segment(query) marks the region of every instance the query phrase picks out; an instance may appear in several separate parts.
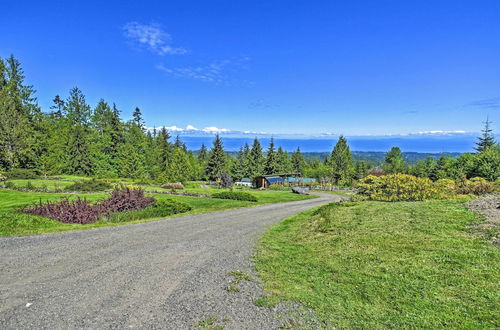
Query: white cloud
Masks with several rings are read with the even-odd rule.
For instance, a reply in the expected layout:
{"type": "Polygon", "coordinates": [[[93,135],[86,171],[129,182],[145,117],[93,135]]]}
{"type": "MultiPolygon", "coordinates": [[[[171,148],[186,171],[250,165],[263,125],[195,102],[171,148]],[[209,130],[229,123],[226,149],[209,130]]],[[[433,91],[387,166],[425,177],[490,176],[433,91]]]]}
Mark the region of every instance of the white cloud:
{"type": "MultiPolygon", "coordinates": [[[[176,126],[175,125],[173,126],[165,126],[163,127],[169,131],[174,132],[180,132],[184,131],[184,129],[176,126]]],[[[161,127],[160,128],[161,130],[161,127]]]]}
{"type": "Polygon", "coordinates": [[[199,129],[192,125],[189,124],[184,128],[173,125],[174,126],[160,126],[155,128],[151,127],[147,127],[146,129],[151,130],[156,129],[157,131],[163,128],[164,128],[171,132],[182,133],[191,133],[196,132],[206,134],[229,133],[231,133],[236,132],[226,128],[220,128],[213,126],[206,127],[202,129],[199,129]]]}
{"type": "Polygon", "coordinates": [[[214,134],[217,133],[227,133],[232,131],[229,129],[223,128],[219,128],[212,126],[210,127],[206,127],[203,129],[202,130],[203,132],[208,133],[214,134]]]}
{"type": "Polygon", "coordinates": [[[445,130],[431,130],[427,131],[421,131],[413,133],[410,134],[421,135],[441,135],[460,134],[465,134],[468,132],[461,130],[453,130],[449,131],[445,130]]]}
{"type": "Polygon", "coordinates": [[[145,47],[157,55],[178,55],[187,53],[186,49],[179,47],[174,47],[170,45],[171,39],[172,39],[170,35],[162,29],[161,25],[155,23],[147,24],[141,24],[137,22],[129,22],[123,26],[125,36],[136,44],[142,47],[145,47]]]}

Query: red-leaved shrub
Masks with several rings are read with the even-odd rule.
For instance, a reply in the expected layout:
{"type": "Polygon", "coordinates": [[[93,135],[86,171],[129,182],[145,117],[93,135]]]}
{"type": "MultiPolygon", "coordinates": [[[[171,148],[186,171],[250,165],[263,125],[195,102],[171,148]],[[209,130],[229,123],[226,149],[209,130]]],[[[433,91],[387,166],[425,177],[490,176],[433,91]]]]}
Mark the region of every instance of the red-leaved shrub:
{"type": "Polygon", "coordinates": [[[93,205],[83,199],[78,198],[72,201],[65,198],[58,202],[35,203],[32,207],[23,209],[24,213],[50,218],[61,222],[68,223],[84,224],[97,221],[101,215],[111,215],[109,214],[135,210],[140,210],[146,208],[156,200],[152,197],[145,197],[143,189],[115,188],[109,198],[99,203],[93,205]]]}
{"type": "Polygon", "coordinates": [[[101,205],[92,205],[83,199],[77,198],[76,200],[72,201],[64,199],[59,202],[51,202],[35,204],[30,208],[25,209],[22,211],[28,214],[51,218],[58,221],[66,223],[71,223],[84,224],[94,222],[98,220],[100,214],[102,214],[104,210],[101,205]]]}
{"type": "Polygon", "coordinates": [[[147,207],[152,204],[156,200],[152,197],[145,197],[143,189],[131,189],[127,187],[120,189],[116,188],[111,192],[111,197],[107,199],[100,203],[107,211],[111,213],[118,212],[122,212],[132,210],[136,210],[143,209],[147,207]]]}

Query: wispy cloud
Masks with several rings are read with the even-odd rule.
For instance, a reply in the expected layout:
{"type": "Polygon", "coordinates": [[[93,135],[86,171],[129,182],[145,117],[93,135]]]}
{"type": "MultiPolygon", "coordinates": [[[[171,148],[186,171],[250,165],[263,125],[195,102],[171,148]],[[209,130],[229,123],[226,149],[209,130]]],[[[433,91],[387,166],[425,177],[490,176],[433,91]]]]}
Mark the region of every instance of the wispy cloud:
{"type": "Polygon", "coordinates": [[[175,77],[193,79],[207,82],[220,83],[230,81],[230,73],[244,66],[245,62],[249,61],[249,57],[241,57],[241,58],[230,60],[229,59],[214,61],[206,65],[193,66],[175,67],[171,67],[160,64],[156,66],[157,69],[170,75],[175,77]]]}
{"type": "Polygon", "coordinates": [[[487,99],[484,99],[475,101],[468,104],[470,106],[478,108],[487,109],[492,109],[497,110],[495,109],[500,109],[500,98],[491,98],[487,99]]]}
{"type": "Polygon", "coordinates": [[[204,66],[173,67],[171,68],[164,66],[163,64],[157,65],[157,69],[173,76],[183,78],[189,78],[203,81],[212,82],[221,82],[225,80],[223,72],[226,66],[228,66],[231,62],[228,60],[221,61],[213,62],[211,64],[204,66]]]}
{"type": "Polygon", "coordinates": [[[173,47],[171,44],[172,37],[168,33],[164,31],[161,25],[156,23],[146,24],[141,24],[137,22],[129,22],[123,26],[124,35],[132,42],[139,47],[143,47],[158,55],[178,55],[187,53],[187,50],[181,47],[173,47]]]}

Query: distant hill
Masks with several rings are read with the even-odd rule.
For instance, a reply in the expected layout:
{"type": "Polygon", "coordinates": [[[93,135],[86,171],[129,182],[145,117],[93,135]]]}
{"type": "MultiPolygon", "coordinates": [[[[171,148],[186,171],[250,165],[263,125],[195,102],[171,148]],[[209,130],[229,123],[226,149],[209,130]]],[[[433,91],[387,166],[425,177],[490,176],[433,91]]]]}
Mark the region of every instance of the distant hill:
{"type": "MultiPolygon", "coordinates": [[[[419,159],[425,159],[430,156],[437,159],[443,155],[447,155],[453,157],[457,157],[461,155],[461,153],[454,152],[452,153],[443,152],[445,153],[430,153],[408,152],[403,152],[403,156],[409,165],[416,163],[419,159]]],[[[386,152],[368,151],[353,151],[353,155],[355,160],[362,160],[372,162],[377,165],[383,164],[386,152]]],[[[318,160],[323,161],[331,153],[323,152],[305,152],[304,157],[308,160],[318,160]]]]}
{"type": "MultiPolygon", "coordinates": [[[[430,156],[437,159],[442,156],[445,155],[453,157],[457,157],[461,155],[461,153],[453,152],[455,153],[430,153],[408,152],[403,152],[403,156],[409,165],[415,164],[419,159],[425,159],[430,156]]],[[[375,164],[375,165],[379,165],[383,163],[385,158],[386,152],[370,151],[353,151],[353,156],[355,160],[362,160],[371,162],[375,164]]],[[[309,161],[314,160],[324,161],[326,157],[330,155],[330,152],[303,152],[305,159],[309,161]]],[[[233,151],[226,152],[233,157],[236,157],[237,152],[233,151]]],[[[198,154],[197,150],[193,153],[198,154]]]]}

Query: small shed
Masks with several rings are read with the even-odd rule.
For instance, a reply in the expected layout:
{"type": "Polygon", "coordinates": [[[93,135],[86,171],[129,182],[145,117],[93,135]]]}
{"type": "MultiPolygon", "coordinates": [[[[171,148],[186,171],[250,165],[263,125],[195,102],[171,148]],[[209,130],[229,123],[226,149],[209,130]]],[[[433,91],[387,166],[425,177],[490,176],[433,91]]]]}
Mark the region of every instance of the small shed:
{"type": "Polygon", "coordinates": [[[286,183],[290,183],[299,179],[300,177],[300,173],[285,173],[283,174],[279,174],[265,175],[256,177],[254,181],[255,183],[255,187],[258,188],[267,188],[272,184],[280,184],[282,185],[286,183]]]}

